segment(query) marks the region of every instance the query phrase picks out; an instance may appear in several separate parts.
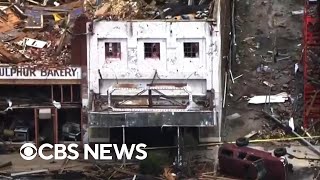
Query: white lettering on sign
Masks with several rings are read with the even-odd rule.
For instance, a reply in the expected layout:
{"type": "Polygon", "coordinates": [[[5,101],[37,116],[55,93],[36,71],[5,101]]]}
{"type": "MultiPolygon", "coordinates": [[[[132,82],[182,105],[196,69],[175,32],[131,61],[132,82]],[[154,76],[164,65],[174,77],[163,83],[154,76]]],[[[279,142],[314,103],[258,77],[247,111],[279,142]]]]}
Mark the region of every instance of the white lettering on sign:
{"type": "Polygon", "coordinates": [[[0,79],[81,79],[81,69],[77,67],[68,67],[61,69],[38,69],[27,67],[0,67],[0,79]]]}

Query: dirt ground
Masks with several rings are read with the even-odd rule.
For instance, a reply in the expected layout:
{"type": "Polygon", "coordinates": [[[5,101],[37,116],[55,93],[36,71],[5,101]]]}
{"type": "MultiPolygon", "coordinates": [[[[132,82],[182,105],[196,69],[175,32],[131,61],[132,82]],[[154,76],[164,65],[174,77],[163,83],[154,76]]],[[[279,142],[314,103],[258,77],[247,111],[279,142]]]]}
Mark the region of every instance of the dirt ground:
{"type": "MultiPolygon", "coordinates": [[[[230,82],[227,104],[227,115],[231,115],[238,112],[242,117],[235,119],[225,121],[223,134],[225,141],[233,141],[239,137],[244,136],[253,131],[262,131],[273,124],[271,120],[265,117],[261,111],[266,105],[248,104],[248,98],[257,95],[273,95],[284,92],[290,95],[289,101],[278,104],[270,104],[274,112],[280,116],[279,119],[286,123],[290,117],[294,118],[295,127],[300,127],[302,123],[303,101],[302,97],[303,90],[302,69],[300,63],[299,65],[300,69],[295,74],[295,64],[301,61],[303,34],[303,14],[293,15],[291,11],[303,10],[304,4],[304,0],[236,0],[236,22],[237,54],[236,63],[233,64],[232,68],[233,78],[242,75],[242,77],[236,79],[234,83],[230,82]],[[278,54],[277,61],[274,60],[275,49],[278,49],[278,54]],[[271,88],[263,83],[265,81],[275,85],[271,88]],[[266,68],[258,68],[262,66],[266,68]]],[[[294,173],[290,175],[289,179],[319,179],[319,164],[310,165],[309,161],[298,162],[297,159],[293,159],[294,173]]],[[[272,143],[272,148],[285,145],[282,143],[272,143]]],[[[271,144],[261,144],[261,146],[267,147],[271,144]]],[[[296,142],[298,148],[303,146],[296,142]]],[[[272,134],[270,130],[265,134],[272,134]]],[[[288,147],[293,145],[291,142],[288,147]]]]}
{"type": "Polygon", "coordinates": [[[286,121],[293,115],[297,126],[301,121],[302,112],[301,105],[302,89],[303,85],[301,72],[295,73],[295,64],[299,62],[301,58],[302,42],[303,14],[297,15],[292,15],[292,11],[303,10],[303,0],[238,0],[236,2],[236,26],[237,54],[236,63],[234,63],[232,68],[233,78],[242,75],[242,77],[236,79],[234,83],[230,82],[227,106],[227,116],[238,112],[242,117],[232,120],[228,120],[224,126],[224,136],[226,141],[230,141],[247,134],[254,130],[260,130],[267,124],[271,122],[263,116],[261,111],[265,105],[248,104],[247,98],[256,95],[274,95],[283,92],[287,92],[290,96],[291,101],[281,104],[272,104],[273,109],[286,121]],[[278,50],[278,61],[275,62],[272,53],[274,49],[278,50]],[[292,111],[292,99],[297,105],[296,111],[292,111]],[[266,81],[274,85],[272,88],[262,83],[266,81]],[[261,66],[268,67],[261,70],[261,66]]]}

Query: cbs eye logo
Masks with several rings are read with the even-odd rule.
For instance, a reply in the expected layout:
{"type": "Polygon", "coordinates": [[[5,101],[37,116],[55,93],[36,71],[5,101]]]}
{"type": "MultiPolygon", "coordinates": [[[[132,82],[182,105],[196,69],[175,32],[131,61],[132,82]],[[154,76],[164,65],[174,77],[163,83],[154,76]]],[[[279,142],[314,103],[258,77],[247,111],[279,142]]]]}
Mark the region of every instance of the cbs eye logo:
{"type": "Polygon", "coordinates": [[[31,143],[26,143],[22,145],[20,149],[20,156],[25,160],[32,160],[36,157],[37,153],[37,149],[35,145],[31,143]]]}

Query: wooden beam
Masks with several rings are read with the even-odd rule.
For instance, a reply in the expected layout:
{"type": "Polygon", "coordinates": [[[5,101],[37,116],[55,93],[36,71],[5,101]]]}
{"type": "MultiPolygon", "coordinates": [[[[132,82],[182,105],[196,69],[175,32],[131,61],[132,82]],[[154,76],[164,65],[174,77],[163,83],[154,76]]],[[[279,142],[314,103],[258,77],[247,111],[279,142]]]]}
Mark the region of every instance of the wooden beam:
{"type": "Polygon", "coordinates": [[[63,95],[63,85],[60,85],[60,89],[61,97],[60,102],[63,103],[64,102],[63,95]]]}
{"type": "Polygon", "coordinates": [[[71,101],[72,103],[73,101],[73,85],[71,83],[70,87],[71,101]]]}
{"type": "Polygon", "coordinates": [[[54,133],[54,142],[55,144],[59,143],[58,136],[58,112],[57,108],[54,108],[53,121],[53,125],[54,129],[53,127],[54,133]]]}
{"type": "MultiPolygon", "coordinates": [[[[80,126],[81,134],[80,139],[81,137],[80,142],[80,146],[83,147],[84,145],[83,138],[84,134],[84,130],[83,125],[85,124],[84,119],[85,115],[86,115],[88,114],[84,114],[83,110],[82,109],[81,107],[80,109],[80,119],[81,117],[80,122],[80,126]]],[[[87,130],[88,132],[88,129],[87,130]]]]}
{"type": "Polygon", "coordinates": [[[51,102],[53,102],[54,98],[54,94],[53,85],[51,85],[51,102]]]}
{"type": "Polygon", "coordinates": [[[12,162],[10,160],[9,162],[5,162],[0,164],[0,168],[4,168],[10,166],[12,166],[12,162]]]}
{"type": "Polygon", "coordinates": [[[25,172],[11,173],[11,177],[19,176],[26,175],[34,174],[48,172],[48,170],[47,169],[43,169],[41,170],[36,170],[25,172]]]}
{"type": "Polygon", "coordinates": [[[39,132],[39,127],[38,120],[39,122],[38,115],[38,109],[34,108],[34,114],[35,128],[35,141],[36,147],[39,147],[39,138],[38,137],[39,133],[38,130],[39,132]]]}

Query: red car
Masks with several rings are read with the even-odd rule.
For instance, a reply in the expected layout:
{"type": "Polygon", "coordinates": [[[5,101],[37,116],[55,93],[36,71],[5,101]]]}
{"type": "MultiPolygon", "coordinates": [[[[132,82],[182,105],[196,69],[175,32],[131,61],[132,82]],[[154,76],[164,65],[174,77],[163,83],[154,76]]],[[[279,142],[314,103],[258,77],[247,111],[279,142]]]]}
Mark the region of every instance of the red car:
{"type": "Polygon", "coordinates": [[[254,149],[245,146],[250,142],[244,138],[239,138],[237,141],[237,145],[233,144],[226,144],[222,145],[219,149],[219,167],[221,172],[227,175],[233,176],[238,178],[249,179],[254,179],[277,180],[287,180],[289,167],[291,167],[284,156],[287,153],[285,148],[279,148],[275,149],[274,154],[267,152],[254,149]]]}

